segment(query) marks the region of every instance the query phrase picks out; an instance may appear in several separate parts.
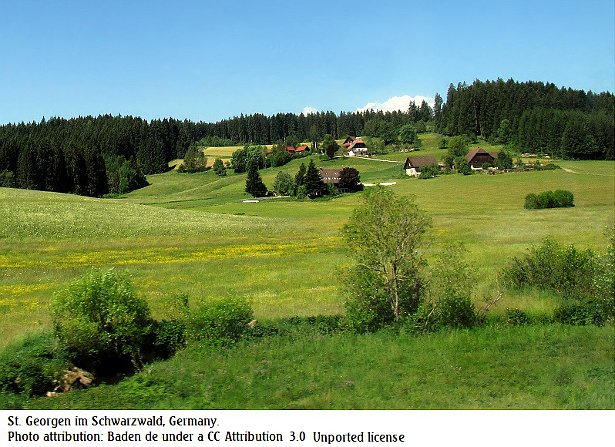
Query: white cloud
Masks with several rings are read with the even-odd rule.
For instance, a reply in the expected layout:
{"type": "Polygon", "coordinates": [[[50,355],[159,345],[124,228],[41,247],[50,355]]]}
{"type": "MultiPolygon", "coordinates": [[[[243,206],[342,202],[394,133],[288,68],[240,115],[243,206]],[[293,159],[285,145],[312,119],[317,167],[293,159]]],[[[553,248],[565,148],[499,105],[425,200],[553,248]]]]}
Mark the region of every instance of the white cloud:
{"type": "Polygon", "coordinates": [[[432,108],[434,104],[434,98],[418,95],[413,97],[408,95],[404,95],[402,96],[394,96],[383,102],[369,102],[364,106],[356,110],[356,112],[361,112],[369,110],[380,111],[399,111],[397,110],[405,111],[407,110],[411,101],[413,101],[418,107],[424,99],[432,108]]]}
{"type": "Polygon", "coordinates": [[[304,108],[302,112],[304,115],[313,114],[318,112],[318,108],[317,110],[316,108],[309,106],[304,107],[304,108]]]}

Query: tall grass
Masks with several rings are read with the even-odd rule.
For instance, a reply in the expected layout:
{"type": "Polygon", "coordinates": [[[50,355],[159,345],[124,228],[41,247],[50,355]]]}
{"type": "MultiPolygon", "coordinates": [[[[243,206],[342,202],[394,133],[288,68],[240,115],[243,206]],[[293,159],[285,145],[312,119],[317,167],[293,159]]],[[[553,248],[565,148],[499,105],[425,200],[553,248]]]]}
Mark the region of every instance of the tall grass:
{"type": "Polygon", "coordinates": [[[615,373],[613,362],[615,339],[612,327],[529,326],[508,328],[486,328],[469,331],[447,331],[420,337],[383,332],[369,335],[354,335],[275,337],[245,343],[225,351],[195,347],[181,352],[171,360],[153,365],[141,373],[115,386],[105,386],[56,398],[33,401],[27,405],[31,408],[167,408],[271,409],[275,408],[324,409],[450,409],[471,408],[512,409],[584,409],[615,408],[615,373]]]}

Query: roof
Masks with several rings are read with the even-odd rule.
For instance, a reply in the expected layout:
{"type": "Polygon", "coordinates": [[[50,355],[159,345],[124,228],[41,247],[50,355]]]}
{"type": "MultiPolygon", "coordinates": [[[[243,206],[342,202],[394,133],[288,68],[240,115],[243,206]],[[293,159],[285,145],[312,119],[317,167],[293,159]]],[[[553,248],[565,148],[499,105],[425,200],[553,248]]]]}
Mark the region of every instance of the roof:
{"type": "Polygon", "coordinates": [[[320,168],[320,174],[323,181],[327,183],[339,183],[341,177],[341,173],[342,169],[328,168],[320,168]]]}
{"type": "Polygon", "coordinates": [[[304,145],[297,147],[295,150],[295,152],[301,152],[309,149],[310,148],[306,145],[304,145]]]}
{"type": "Polygon", "coordinates": [[[473,160],[477,155],[487,155],[494,159],[499,155],[495,152],[492,153],[488,152],[481,148],[478,147],[473,149],[466,155],[466,160],[469,162],[473,160]]]}
{"type": "Polygon", "coordinates": [[[355,148],[366,148],[366,145],[362,137],[356,137],[348,147],[348,150],[351,150],[355,148]]]}
{"type": "Polygon", "coordinates": [[[417,156],[413,157],[407,157],[405,164],[404,169],[416,168],[420,168],[424,166],[435,164],[436,165],[438,164],[437,160],[432,156],[417,156]]]}

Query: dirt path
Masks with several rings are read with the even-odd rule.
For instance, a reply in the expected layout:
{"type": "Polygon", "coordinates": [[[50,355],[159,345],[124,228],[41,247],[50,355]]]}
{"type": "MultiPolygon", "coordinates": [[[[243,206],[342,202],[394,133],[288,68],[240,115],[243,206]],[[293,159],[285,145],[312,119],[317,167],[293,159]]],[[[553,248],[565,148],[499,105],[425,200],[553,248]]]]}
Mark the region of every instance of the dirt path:
{"type": "Polygon", "coordinates": [[[562,168],[563,171],[568,173],[577,174],[581,174],[598,176],[615,177],[615,175],[604,174],[587,172],[581,172],[575,171],[571,169],[567,168],[562,168]]]}
{"type": "Polygon", "coordinates": [[[359,157],[357,156],[353,157],[337,156],[334,158],[347,158],[351,159],[353,158],[357,159],[375,161],[391,163],[402,164],[404,163],[401,161],[390,160],[373,158],[367,157],[359,157]]]}

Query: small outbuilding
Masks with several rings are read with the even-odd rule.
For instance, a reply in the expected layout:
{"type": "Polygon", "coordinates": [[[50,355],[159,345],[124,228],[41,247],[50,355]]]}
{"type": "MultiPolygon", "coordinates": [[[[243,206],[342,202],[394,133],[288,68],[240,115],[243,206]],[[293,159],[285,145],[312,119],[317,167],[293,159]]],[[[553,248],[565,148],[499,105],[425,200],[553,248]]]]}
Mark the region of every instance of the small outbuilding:
{"type": "Polygon", "coordinates": [[[419,176],[423,167],[430,165],[438,165],[437,161],[434,157],[430,156],[416,156],[414,157],[408,157],[404,165],[404,168],[407,175],[417,177],[419,176]]]}

